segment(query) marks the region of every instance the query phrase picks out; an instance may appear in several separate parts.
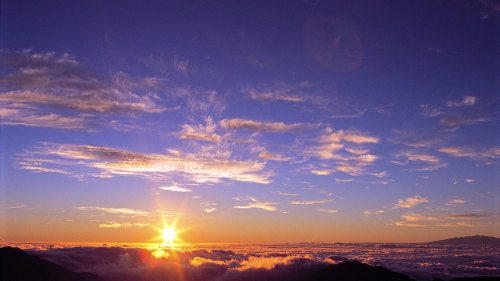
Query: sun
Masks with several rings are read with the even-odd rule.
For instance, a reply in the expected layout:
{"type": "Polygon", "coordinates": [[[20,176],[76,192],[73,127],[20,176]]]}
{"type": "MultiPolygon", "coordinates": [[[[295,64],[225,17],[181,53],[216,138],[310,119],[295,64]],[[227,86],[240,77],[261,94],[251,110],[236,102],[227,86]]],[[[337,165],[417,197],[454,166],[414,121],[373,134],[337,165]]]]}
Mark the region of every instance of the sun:
{"type": "Polygon", "coordinates": [[[161,236],[164,242],[165,243],[172,244],[177,238],[177,234],[176,230],[172,227],[170,227],[166,226],[163,230],[161,236]]]}

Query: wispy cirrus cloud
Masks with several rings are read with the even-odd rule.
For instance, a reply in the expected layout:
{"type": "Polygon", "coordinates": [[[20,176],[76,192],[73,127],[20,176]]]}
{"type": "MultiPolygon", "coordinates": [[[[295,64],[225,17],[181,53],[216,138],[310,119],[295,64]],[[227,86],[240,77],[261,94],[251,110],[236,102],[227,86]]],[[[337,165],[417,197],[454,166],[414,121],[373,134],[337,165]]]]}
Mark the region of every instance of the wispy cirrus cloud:
{"type": "Polygon", "coordinates": [[[441,159],[435,156],[427,154],[423,154],[415,151],[401,151],[395,155],[397,156],[395,157],[404,157],[410,161],[418,161],[432,163],[437,163],[441,161],[441,159]]]}
{"type": "Polygon", "coordinates": [[[366,112],[367,111],[366,109],[360,110],[361,109],[356,109],[354,113],[335,114],[328,116],[329,118],[336,119],[344,119],[355,118],[359,118],[363,116],[366,112]]]}
{"type": "Polygon", "coordinates": [[[170,185],[168,186],[162,186],[158,187],[159,189],[167,191],[176,192],[181,192],[183,193],[192,192],[192,190],[188,188],[183,187],[176,185],[170,185]]]}
{"type": "Polygon", "coordinates": [[[236,200],[241,201],[250,201],[245,205],[241,205],[233,206],[233,208],[240,209],[250,209],[255,208],[264,210],[269,211],[277,211],[277,208],[274,206],[279,204],[280,203],[266,201],[264,202],[260,201],[253,197],[249,197],[248,199],[242,200],[244,199],[235,198],[236,200]]]}
{"type": "Polygon", "coordinates": [[[140,95],[132,91],[134,84],[127,80],[126,76],[121,73],[109,80],[101,80],[87,72],[75,58],[67,54],[59,55],[53,52],[43,53],[34,53],[30,50],[16,51],[10,51],[2,50],[1,55],[0,65],[5,66],[11,72],[5,77],[0,79],[0,85],[6,88],[16,89],[0,93],[0,102],[15,102],[35,106],[46,106],[54,108],[62,108],[82,112],[115,113],[119,112],[132,113],[157,113],[167,110],[157,104],[154,96],[145,94],[140,95]]]}
{"type": "Polygon", "coordinates": [[[472,106],[476,104],[477,98],[474,96],[463,96],[461,100],[459,101],[449,101],[445,104],[449,107],[459,107],[468,106],[472,106]]]}
{"type": "Polygon", "coordinates": [[[106,222],[104,223],[99,223],[98,226],[100,228],[114,228],[131,227],[144,227],[150,225],[149,223],[135,223],[125,222],[121,223],[117,222],[106,222]]]}
{"type": "Polygon", "coordinates": [[[121,149],[101,146],[46,143],[36,149],[24,154],[19,162],[20,168],[43,171],[43,169],[56,169],[75,176],[104,176],[108,177],[119,176],[138,176],[154,178],[172,175],[180,175],[193,182],[218,182],[224,179],[247,182],[252,182],[266,184],[271,182],[270,177],[272,173],[264,171],[265,162],[231,160],[225,155],[212,155],[203,151],[198,154],[192,154],[171,150],[163,154],[151,154],[139,153],[121,149]]]}
{"type": "Polygon", "coordinates": [[[457,220],[455,219],[471,219],[484,218],[489,217],[489,215],[480,213],[466,213],[462,214],[449,214],[443,215],[445,218],[457,220]]]}
{"type": "Polygon", "coordinates": [[[404,199],[399,199],[397,203],[393,206],[393,209],[402,208],[412,208],[423,203],[425,203],[429,202],[428,199],[419,195],[414,195],[416,196],[406,198],[404,199]]]}
{"type": "Polygon", "coordinates": [[[81,207],[76,207],[77,210],[84,211],[100,211],[112,214],[132,215],[143,216],[148,216],[153,214],[154,213],[142,210],[141,210],[125,208],[111,208],[95,206],[79,206],[81,207]]]}
{"type": "Polygon", "coordinates": [[[407,214],[402,216],[406,221],[414,222],[417,221],[436,221],[440,220],[436,217],[430,216],[425,216],[421,214],[407,214]]]}
{"type": "Polygon", "coordinates": [[[460,116],[458,117],[450,117],[441,119],[441,125],[446,126],[453,127],[462,125],[466,125],[480,123],[493,121],[494,119],[489,117],[481,116],[460,116]]]}
{"type": "Polygon", "coordinates": [[[221,136],[215,133],[216,125],[212,117],[208,116],[206,121],[206,125],[190,125],[186,124],[182,125],[182,131],[177,134],[179,138],[183,139],[204,140],[202,141],[221,142],[221,136]]]}
{"type": "Polygon", "coordinates": [[[329,175],[338,171],[354,176],[368,175],[379,176],[386,176],[387,172],[368,172],[365,167],[373,164],[379,157],[373,154],[369,154],[370,150],[363,146],[367,145],[379,143],[380,139],[359,131],[351,130],[341,130],[335,131],[328,126],[315,140],[313,144],[306,147],[302,153],[307,157],[315,157],[321,160],[333,160],[333,163],[323,164],[318,167],[313,165],[310,169],[312,173],[318,175],[329,175]]]}
{"type": "Polygon", "coordinates": [[[475,225],[478,225],[478,223],[462,222],[451,222],[429,221],[417,221],[413,222],[403,221],[394,222],[396,226],[417,227],[471,227],[475,225]]]}
{"type": "Polygon", "coordinates": [[[364,211],[363,213],[365,216],[369,216],[379,214],[381,214],[385,212],[384,210],[380,210],[372,211],[366,210],[368,211],[364,211]]]}
{"type": "Polygon", "coordinates": [[[353,182],[353,179],[340,179],[336,178],[335,181],[338,182],[353,182]]]}
{"type": "Polygon", "coordinates": [[[311,96],[305,95],[300,91],[303,89],[312,87],[315,84],[305,81],[293,86],[282,83],[277,83],[274,85],[266,86],[262,86],[257,88],[249,87],[242,88],[242,92],[248,94],[251,98],[255,100],[259,100],[264,102],[275,101],[282,101],[299,103],[306,102],[315,102],[317,98],[311,96]]]}
{"type": "Polygon", "coordinates": [[[288,132],[293,131],[310,129],[318,126],[317,125],[311,124],[302,123],[286,124],[282,122],[262,122],[251,120],[235,118],[236,119],[225,119],[220,121],[221,126],[225,128],[236,129],[243,129],[256,132],[288,132]]]}
{"type": "Polygon", "coordinates": [[[442,147],[437,150],[443,153],[449,154],[456,157],[466,157],[476,161],[483,161],[487,162],[490,160],[500,158],[500,146],[496,146],[498,147],[493,147],[488,149],[478,150],[474,148],[470,147],[442,147]]]}
{"type": "Polygon", "coordinates": [[[8,206],[7,208],[12,209],[21,209],[25,207],[24,203],[20,203],[22,204],[8,206]]]}
{"type": "Polygon", "coordinates": [[[443,142],[445,140],[442,138],[430,137],[426,137],[425,133],[408,130],[394,130],[395,137],[388,138],[389,141],[396,144],[400,144],[411,147],[430,147],[434,146],[443,142]]]}
{"type": "Polygon", "coordinates": [[[339,211],[340,210],[332,209],[318,209],[319,212],[325,212],[331,214],[338,213],[339,211]]]}
{"type": "Polygon", "coordinates": [[[160,104],[158,96],[150,88],[149,84],[139,79],[132,79],[122,72],[110,77],[100,77],[91,73],[72,56],[66,53],[60,54],[52,52],[36,53],[31,50],[14,51],[0,50],[0,65],[5,69],[6,75],[0,79],[0,105],[3,124],[71,130],[90,131],[100,123],[101,127],[105,122],[95,117],[107,119],[110,115],[131,115],[159,113],[172,110],[160,104]]]}
{"type": "Polygon", "coordinates": [[[457,204],[462,204],[466,203],[466,201],[459,199],[453,199],[455,200],[451,200],[445,203],[446,206],[453,206],[457,204]]]}
{"type": "Polygon", "coordinates": [[[399,161],[390,161],[393,163],[400,165],[405,165],[411,162],[418,162],[427,164],[427,166],[422,167],[410,168],[407,170],[412,171],[432,171],[447,167],[447,163],[442,163],[440,158],[430,154],[421,153],[417,151],[410,151],[407,150],[398,152],[395,156],[399,158],[406,158],[406,161],[403,162],[399,161]]]}
{"type": "Polygon", "coordinates": [[[299,196],[300,194],[295,193],[279,192],[278,193],[279,195],[286,196],[299,196]]]}
{"type": "Polygon", "coordinates": [[[329,202],[331,202],[335,199],[325,199],[321,200],[305,201],[291,201],[290,204],[295,205],[308,205],[321,204],[329,202]]]}
{"type": "Polygon", "coordinates": [[[420,107],[422,111],[421,114],[422,116],[429,117],[435,117],[444,114],[444,111],[439,108],[436,108],[429,104],[422,104],[418,107],[420,107]]]}
{"type": "Polygon", "coordinates": [[[0,108],[0,116],[3,125],[16,125],[32,127],[38,127],[67,130],[86,131],[93,131],[91,122],[87,116],[78,115],[72,116],[65,116],[53,113],[43,113],[36,110],[28,109],[4,108],[0,108]]]}
{"type": "Polygon", "coordinates": [[[405,214],[400,217],[405,220],[403,221],[394,222],[396,226],[419,227],[468,227],[481,225],[486,222],[480,220],[489,216],[485,214],[476,213],[454,214],[427,215],[421,214],[411,213],[413,214],[405,214]]]}
{"type": "Polygon", "coordinates": [[[335,131],[331,128],[327,128],[324,134],[320,137],[319,142],[326,143],[338,143],[342,141],[354,143],[358,144],[373,143],[379,143],[380,139],[358,131],[347,131],[341,130],[335,131]]]}
{"type": "Polygon", "coordinates": [[[290,161],[291,159],[291,157],[286,157],[280,154],[276,154],[265,151],[259,153],[258,158],[266,160],[279,161],[279,162],[284,161],[290,161]]]}
{"type": "Polygon", "coordinates": [[[205,207],[204,212],[209,213],[215,212],[217,209],[214,207],[209,207],[211,208],[206,208],[205,207]]]}

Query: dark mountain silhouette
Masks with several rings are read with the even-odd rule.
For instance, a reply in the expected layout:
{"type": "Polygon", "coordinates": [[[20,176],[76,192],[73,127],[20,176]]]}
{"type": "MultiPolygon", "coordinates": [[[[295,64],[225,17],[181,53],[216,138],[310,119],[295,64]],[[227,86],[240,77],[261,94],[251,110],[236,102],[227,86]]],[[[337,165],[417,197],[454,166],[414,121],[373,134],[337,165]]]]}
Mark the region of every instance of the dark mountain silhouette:
{"type": "Polygon", "coordinates": [[[328,281],[332,280],[339,281],[376,281],[380,280],[389,281],[411,281],[414,280],[403,274],[395,272],[380,266],[372,266],[355,261],[345,261],[338,264],[330,265],[316,273],[310,280],[319,281],[328,281]]]}
{"type": "Polygon", "coordinates": [[[496,246],[500,247],[500,238],[496,238],[496,237],[476,235],[477,236],[456,237],[448,239],[441,240],[429,242],[423,244],[434,245],[467,245],[490,246],[496,246]]]}
{"type": "Polygon", "coordinates": [[[1,267],[0,280],[7,281],[72,281],[103,281],[105,280],[91,273],[75,273],[70,271],[65,268],[44,260],[40,258],[29,254],[18,248],[6,247],[0,249],[0,263],[1,267]]]}

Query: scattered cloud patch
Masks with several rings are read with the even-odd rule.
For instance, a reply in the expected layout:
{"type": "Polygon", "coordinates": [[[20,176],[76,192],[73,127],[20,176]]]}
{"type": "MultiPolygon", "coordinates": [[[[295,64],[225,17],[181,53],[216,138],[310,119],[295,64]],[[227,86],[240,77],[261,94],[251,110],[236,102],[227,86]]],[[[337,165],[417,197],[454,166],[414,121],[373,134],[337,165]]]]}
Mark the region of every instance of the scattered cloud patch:
{"type": "Polygon", "coordinates": [[[182,187],[176,185],[172,185],[170,186],[162,186],[158,187],[159,189],[167,191],[178,192],[186,193],[187,192],[192,192],[192,190],[188,188],[182,187]]]}
{"type": "Polygon", "coordinates": [[[444,204],[447,206],[452,206],[458,204],[462,204],[466,203],[466,201],[459,199],[455,199],[450,201],[449,201],[446,203],[444,204]]]}
{"type": "Polygon", "coordinates": [[[464,96],[461,101],[449,101],[445,104],[449,107],[456,107],[471,106],[475,105],[477,101],[477,98],[473,96],[464,96]]]}
{"type": "MultiPolygon", "coordinates": [[[[246,205],[241,205],[233,206],[233,208],[240,209],[248,209],[255,208],[264,210],[269,211],[277,211],[277,208],[273,205],[277,205],[280,203],[272,202],[262,202],[253,197],[249,197],[247,201],[251,201],[246,205]]],[[[239,199],[240,202],[243,199],[239,199]]]]}
{"type": "Polygon", "coordinates": [[[235,118],[237,119],[225,119],[220,122],[221,126],[225,128],[236,129],[243,129],[256,132],[286,132],[309,129],[317,126],[315,125],[301,123],[287,124],[280,122],[262,122],[251,120],[241,119],[235,118]]]}
{"type": "Polygon", "coordinates": [[[206,125],[201,125],[195,126],[186,124],[182,125],[182,131],[177,134],[179,138],[183,139],[204,140],[202,141],[220,142],[222,137],[215,133],[216,125],[211,117],[209,116],[206,121],[206,125]]]}
{"type": "Polygon", "coordinates": [[[464,214],[450,214],[444,215],[445,218],[452,219],[470,219],[485,218],[490,216],[486,214],[474,213],[466,213],[464,214]]]}
{"type": "Polygon", "coordinates": [[[293,193],[279,192],[278,193],[279,195],[286,196],[298,196],[301,194],[293,193]]]}
{"type": "Polygon", "coordinates": [[[421,111],[422,109],[421,115],[427,117],[435,117],[444,114],[444,110],[443,112],[440,108],[435,108],[433,107],[429,104],[422,104],[420,105],[421,111]]]}
{"type": "Polygon", "coordinates": [[[367,110],[361,110],[357,109],[354,113],[340,114],[336,114],[328,116],[329,118],[336,119],[342,119],[355,118],[359,118],[361,117],[365,114],[367,110]]]}
{"type": "Polygon", "coordinates": [[[148,216],[154,214],[151,212],[149,212],[141,210],[125,208],[109,208],[94,206],[83,206],[79,207],[76,207],[77,210],[84,211],[100,211],[113,214],[133,215],[142,216],[148,216]]]}
{"type": "Polygon", "coordinates": [[[203,210],[207,213],[211,213],[216,211],[217,209],[214,207],[210,207],[212,208],[206,208],[203,210]]]}
{"type": "Polygon", "coordinates": [[[284,157],[283,155],[279,154],[274,154],[266,151],[262,151],[258,156],[258,158],[266,160],[279,161],[289,161],[292,159],[289,157],[284,157]]]}
{"type": "Polygon", "coordinates": [[[331,214],[338,213],[339,211],[340,210],[332,209],[318,209],[318,211],[323,212],[325,212],[331,214]]]}
{"type": "MultiPolygon", "coordinates": [[[[24,169],[35,169],[39,167],[38,171],[43,171],[51,165],[56,165],[61,172],[79,176],[102,176],[106,177],[121,176],[138,176],[154,178],[161,178],[170,174],[179,174],[192,181],[200,183],[218,182],[224,179],[265,184],[270,183],[271,172],[264,172],[265,162],[230,160],[226,154],[218,155],[207,154],[201,151],[199,155],[193,154],[185,154],[178,151],[170,150],[164,154],[150,154],[138,153],[126,150],[101,146],[45,143],[35,151],[26,153],[24,157],[19,163],[20,167],[24,169]]],[[[57,170],[48,170],[53,173],[57,170]]]]}
{"type": "Polygon", "coordinates": [[[150,225],[149,223],[132,223],[124,222],[126,223],[110,222],[105,222],[107,223],[102,223],[98,224],[98,227],[101,228],[114,228],[131,227],[135,226],[136,227],[144,227],[150,225]]]}
{"type": "Polygon", "coordinates": [[[366,216],[374,215],[379,214],[381,214],[385,212],[384,210],[371,211],[367,210],[368,211],[364,211],[363,214],[366,216]]]}
{"type": "Polygon", "coordinates": [[[449,154],[456,157],[466,157],[476,161],[482,161],[487,162],[491,160],[491,159],[495,159],[500,158],[500,146],[494,147],[486,150],[480,151],[471,147],[442,147],[437,150],[443,153],[449,154]]]}
{"type": "Polygon", "coordinates": [[[321,204],[333,201],[333,199],[323,199],[325,200],[308,201],[294,201],[290,202],[290,204],[295,205],[306,205],[321,204]]]}
{"type": "Polygon", "coordinates": [[[395,204],[393,208],[395,209],[400,208],[412,208],[423,203],[425,203],[429,202],[428,199],[419,195],[414,195],[416,196],[406,198],[404,199],[399,199],[397,203],[395,204]]]}

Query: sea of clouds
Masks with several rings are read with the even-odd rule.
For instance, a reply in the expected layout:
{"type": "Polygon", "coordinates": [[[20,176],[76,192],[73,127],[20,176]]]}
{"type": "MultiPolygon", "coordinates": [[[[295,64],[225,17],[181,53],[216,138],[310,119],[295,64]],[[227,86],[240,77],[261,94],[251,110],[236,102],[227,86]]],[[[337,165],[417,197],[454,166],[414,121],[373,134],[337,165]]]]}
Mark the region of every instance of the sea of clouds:
{"type": "Polygon", "coordinates": [[[21,244],[16,246],[24,249],[28,252],[76,272],[91,272],[109,281],[175,280],[194,281],[219,281],[230,280],[234,281],[257,280],[305,280],[315,272],[331,264],[347,260],[355,260],[374,265],[380,265],[418,280],[424,281],[439,278],[446,280],[453,278],[467,276],[500,276],[500,249],[496,247],[464,246],[438,246],[407,244],[284,244],[280,245],[208,244],[185,245],[181,248],[157,245],[81,245],[21,244]]]}

